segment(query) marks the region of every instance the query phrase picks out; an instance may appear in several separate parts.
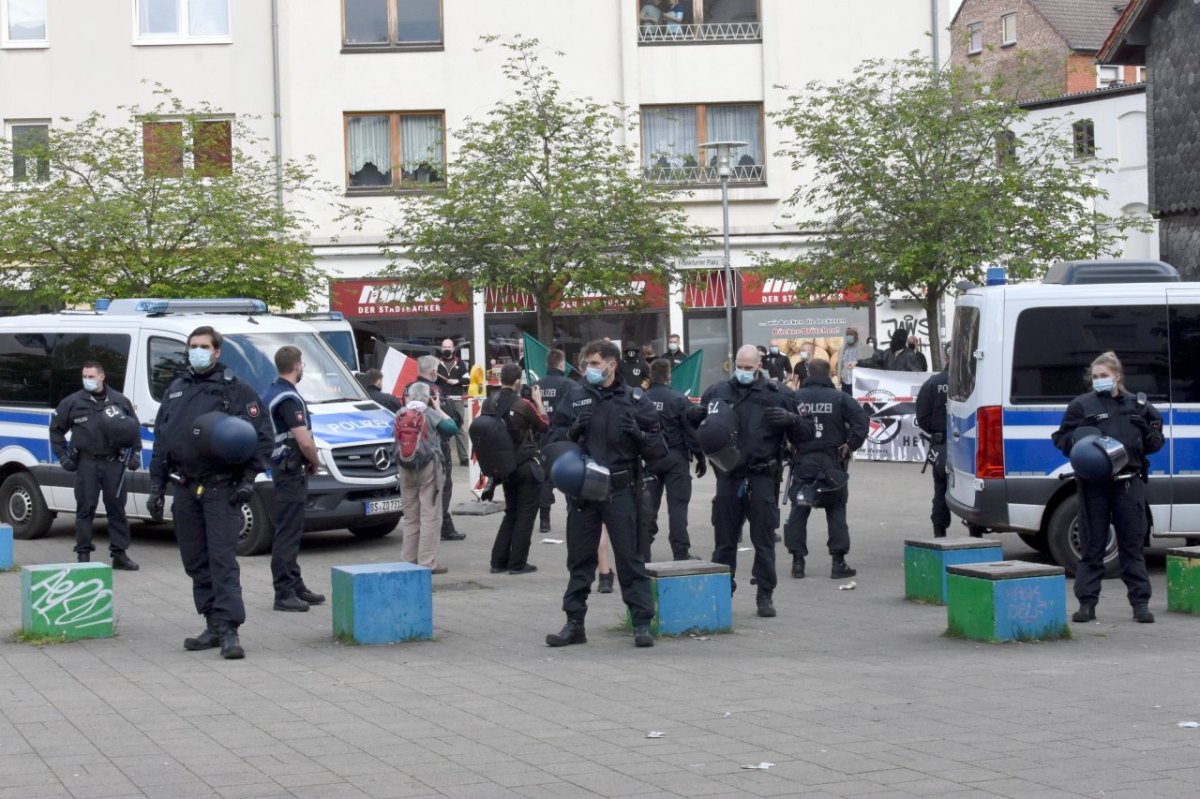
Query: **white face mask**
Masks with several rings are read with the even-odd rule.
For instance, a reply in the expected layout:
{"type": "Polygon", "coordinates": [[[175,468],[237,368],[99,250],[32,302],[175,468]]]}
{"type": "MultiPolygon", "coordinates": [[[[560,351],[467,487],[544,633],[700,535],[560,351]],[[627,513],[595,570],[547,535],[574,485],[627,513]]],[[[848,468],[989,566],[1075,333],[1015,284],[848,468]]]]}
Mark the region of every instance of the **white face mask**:
{"type": "Polygon", "coordinates": [[[99,380],[94,378],[82,378],[82,385],[85,390],[91,393],[95,393],[98,389],[100,385],[99,380]]]}
{"type": "Polygon", "coordinates": [[[675,352],[679,350],[679,344],[671,341],[668,345],[668,350],[671,352],[675,352]]]}

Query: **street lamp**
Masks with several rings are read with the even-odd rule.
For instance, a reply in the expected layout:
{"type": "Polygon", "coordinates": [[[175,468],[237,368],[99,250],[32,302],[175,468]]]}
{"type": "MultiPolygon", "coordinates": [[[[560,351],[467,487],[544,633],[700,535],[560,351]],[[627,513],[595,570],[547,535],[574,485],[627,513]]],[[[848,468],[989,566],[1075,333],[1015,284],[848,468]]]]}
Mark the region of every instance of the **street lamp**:
{"type": "Polygon", "coordinates": [[[726,286],[725,303],[728,341],[727,346],[727,366],[731,376],[735,366],[734,345],[733,302],[734,284],[730,250],[728,204],[728,182],[732,171],[731,160],[731,150],[748,146],[748,142],[738,141],[716,141],[699,144],[700,149],[714,149],[717,172],[721,182],[724,250],[724,266],[726,286]]]}

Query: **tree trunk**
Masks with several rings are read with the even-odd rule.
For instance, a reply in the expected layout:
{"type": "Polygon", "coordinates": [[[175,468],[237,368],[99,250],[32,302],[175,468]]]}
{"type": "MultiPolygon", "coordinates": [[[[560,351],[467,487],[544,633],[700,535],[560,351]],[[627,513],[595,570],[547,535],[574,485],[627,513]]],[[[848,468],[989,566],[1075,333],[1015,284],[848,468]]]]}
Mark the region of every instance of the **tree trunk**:
{"type": "Polygon", "coordinates": [[[936,372],[943,368],[944,362],[940,326],[940,308],[944,295],[943,291],[929,288],[923,301],[929,330],[930,350],[930,361],[932,370],[936,372]]]}
{"type": "Polygon", "coordinates": [[[554,329],[550,299],[546,297],[536,297],[537,307],[537,340],[550,349],[557,347],[554,340],[554,329]]]}

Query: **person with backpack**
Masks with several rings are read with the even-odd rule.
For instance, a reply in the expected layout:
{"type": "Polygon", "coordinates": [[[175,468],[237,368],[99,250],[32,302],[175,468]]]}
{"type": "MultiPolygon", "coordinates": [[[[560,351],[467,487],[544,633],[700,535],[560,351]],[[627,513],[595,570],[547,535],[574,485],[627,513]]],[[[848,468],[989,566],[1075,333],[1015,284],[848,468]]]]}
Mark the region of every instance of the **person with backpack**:
{"type": "MultiPolygon", "coordinates": [[[[542,404],[546,417],[551,420],[557,407],[563,402],[569,399],[578,384],[565,375],[565,353],[560,349],[551,349],[546,354],[546,374],[535,384],[541,393],[542,404]]],[[[554,490],[549,478],[542,483],[539,508],[540,514],[539,532],[543,534],[551,533],[551,507],[554,503],[554,490]]]]}
{"type": "MultiPolygon", "coordinates": [[[[465,535],[456,529],[450,510],[453,488],[452,472],[453,472],[449,441],[453,434],[443,438],[440,444],[443,456],[442,489],[442,516],[441,539],[448,541],[459,541],[465,539],[465,535]]],[[[419,383],[427,385],[430,389],[431,396],[438,399],[440,411],[451,419],[456,426],[456,430],[464,426],[464,420],[456,405],[442,403],[441,389],[437,382],[439,361],[436,357],[429,355],[420,357],[417,361],[418,375],[417,380],[405,387],[405,393],[409,386],[419,383]]]]}
{"type": "MultiPolygon", "coordinates": [[[[523,371],[519,364],[509,363],[501,368],[500,376],[501,388],[483,403],[481,417],[493,417],[503,422],[502,436],[495,443],[473,440],[474,449],[480,454],[480,465],[486,475],[500,482],[505,493],[505,510],[491,553],[491,573],[507,572],[514,575],[536,572],[537,567],[528,561],[533,525],[537,516],[541,489],[546,478],[539,456],[539,440],[550,426],[541,399],[541,391],[536,385],[530,388],[528,398],[521,387],[523,371]],[[512,457],[501,470],[490,474],[483,453],[494,449],[511,451],[512,457]]],[[[473,424],[472,433],[485,427],[473,424]]]]}
{"type": "Polygon", "coordinates": [[[440,401],[427,382],[413,382],[406,390],[406,405],[396,418],[395,427],[397,458],[400,471],[404,534],[401,555],[402,560],[430,568],[435,575],[445,573],[448,569],[435,563],[441,533],[443,508],[441,498],[443,478],[445,470],[443,441],[457,433],[458,425],[440,409],[440,401]]]}

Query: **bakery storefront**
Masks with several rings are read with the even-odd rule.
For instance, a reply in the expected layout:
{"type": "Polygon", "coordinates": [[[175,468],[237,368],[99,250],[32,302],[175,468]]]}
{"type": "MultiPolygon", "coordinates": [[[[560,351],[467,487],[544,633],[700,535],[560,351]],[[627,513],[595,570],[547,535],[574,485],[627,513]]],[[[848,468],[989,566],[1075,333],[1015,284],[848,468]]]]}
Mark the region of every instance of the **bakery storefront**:
{"type": "Polygon", "coordinates": [[[833,295],[798,297],[796,282],[775,278],[768,278],[748,269],[739,274],[740,291],[739,320],[742,343],[766,347],[775,341],[794,363],[799,360],[800,345],[805,342],[814,343],[817,357],[835,361],[844,341],[847,326],[857,327],[861,335],[870,330],[871,299],[863,290],[846,290],[833,295]]]}
{"type": "Polygon", "coordinates": [[[357,279],[353,280],[332,280],[330,284],[330,310],[341,312],[359,330],[367,332],[407,355],[415,357],[437,353],[442,340],[448,338],[457,342],[468,341],[472,338],[472,295],[466,286],[449,286],[441,293],[411,299],[405,297],[405,289],[401,283],[385,279],[357,279]]]}

